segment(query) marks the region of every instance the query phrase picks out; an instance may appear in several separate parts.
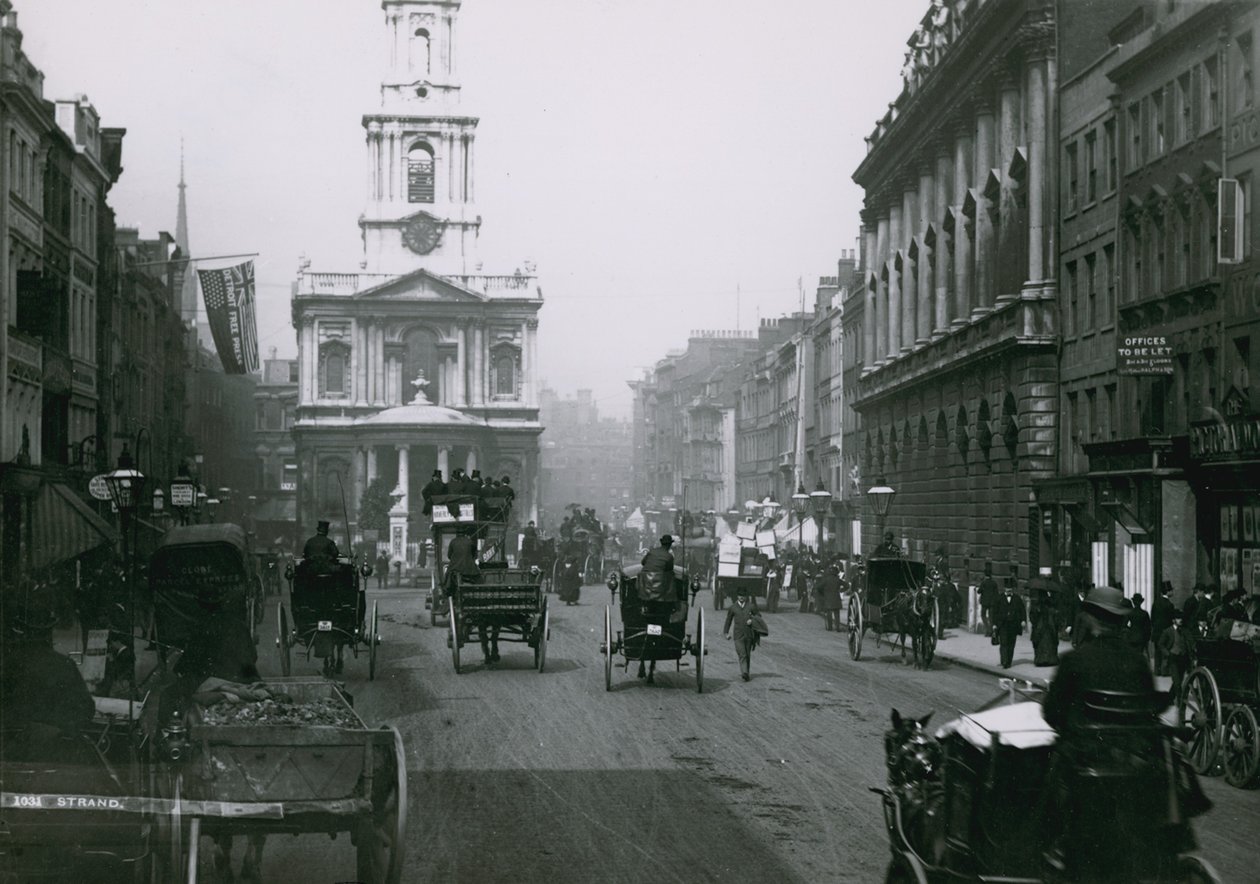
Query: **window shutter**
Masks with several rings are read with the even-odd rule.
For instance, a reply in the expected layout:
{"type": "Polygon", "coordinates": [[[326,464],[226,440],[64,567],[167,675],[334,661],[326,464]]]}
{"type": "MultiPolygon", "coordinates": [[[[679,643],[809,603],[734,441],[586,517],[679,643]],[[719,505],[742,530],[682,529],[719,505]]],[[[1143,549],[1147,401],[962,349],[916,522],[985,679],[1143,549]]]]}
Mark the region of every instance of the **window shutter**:
{"type": "Polygon", "coordinates": [[[1218,250],[1217,261],[1223,264],[1239,264],[1243,256],[1243,237],[1245,232],[1243,221],[1244,204],[1242,190],[1238,179],[1223,178],[1218,181],[1218,235],[1217,242],[1218,250]]]}

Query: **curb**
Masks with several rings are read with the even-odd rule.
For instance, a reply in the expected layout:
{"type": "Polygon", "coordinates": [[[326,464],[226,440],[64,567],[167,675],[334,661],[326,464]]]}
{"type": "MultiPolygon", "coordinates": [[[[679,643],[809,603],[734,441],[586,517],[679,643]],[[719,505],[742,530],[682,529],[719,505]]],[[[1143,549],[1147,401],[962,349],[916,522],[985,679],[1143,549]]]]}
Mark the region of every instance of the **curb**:
{"type": "Polygon", "coordinates": [[[1048,689],[1051,680],[1046,677],[1037,677],[1029,678],[1014,673],[1008,669],[1003,669],[999,666],[981,663],[964,657],[952,655],[948,652],[941,652],[939,643],[935,656],[959,667],[992,675],[1001,678],[1018,678],[1048,689]]]}

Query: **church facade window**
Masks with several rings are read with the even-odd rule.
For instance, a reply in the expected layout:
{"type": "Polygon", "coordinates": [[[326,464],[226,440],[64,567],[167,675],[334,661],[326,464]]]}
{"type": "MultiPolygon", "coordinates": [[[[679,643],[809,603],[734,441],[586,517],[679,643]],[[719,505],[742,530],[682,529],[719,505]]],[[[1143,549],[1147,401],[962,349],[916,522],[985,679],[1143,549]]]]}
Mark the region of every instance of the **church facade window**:
{"type": "Polygon", "coordinates": [[[520,351],[511,345],[500,345],[491,352],[491,386],[492,394],[495,399],[519,399],[520,373],[520,351]]]}
{"type": "Polygon", "coordinates": [[[433,203],[435,191],[435,164],[433,151],[430,146],[422,142],[412,146],[408,153],[408,202],[413,203],[433,203]]]}
{"type": "Polygon", "coordinates": [[[431,73],[431,41],[429,31],[424,28],[418,28],[413,33],[410,46],[411,54],[410,58],[412,70],[419,73],[427,74],[431,73]]]}
{"type": "Polygon", "coordinates": [[[350,347],[340,342],[330,342],[321,346],[319,356],[319,394],[325,398],[338,398],[346,396],[349,386],[350,347]]]}

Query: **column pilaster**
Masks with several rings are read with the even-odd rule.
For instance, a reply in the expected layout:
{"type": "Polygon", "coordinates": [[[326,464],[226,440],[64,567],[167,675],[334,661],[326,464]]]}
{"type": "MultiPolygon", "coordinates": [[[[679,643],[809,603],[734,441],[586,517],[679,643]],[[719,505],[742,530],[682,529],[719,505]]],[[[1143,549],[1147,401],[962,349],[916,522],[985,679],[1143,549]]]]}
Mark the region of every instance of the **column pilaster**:
{"type": "Polygon", "coordinates": [[[900,286],[901,290],[901,325],[900,354],[910,353],[915,341],[917,294],[917,279],[918,261],[911,253],[918,254],[911,247],[917,236],[916,227],[919,215],[917,181],[913,176],[907,175],[902,184],[902,230],[900,286]]]}
{"type": "Polygon", "coordinates": [[[919,168],[918,192],[919,220],[918,230],[919,242],[917,265],[917,277],[918,283],[915,331],[915,346],[925,346],[930,338],[933,326],[934,269],[938,253],[934,238],[928,235],[935,216],[935,191],[932,166],[926,163],[919,168]]]}
{"type": "Polygon", "coordinates": [[[437,468],[442,474],[444,482],[449,480],[450,470],[449,466],[450,454],[450,448],[447,446],[439,446],[437,456],[437,468]]]}
{"type": "Polygon", "coordinates": [[[1017,295],[1023,275],[1023,247],[1017,238],[1019,234],[1018,211],[1014,190],[1015,183],[1008,174],[1017,148],[1020,119],[1020,96],[1019,85],[1012,70],[1006,69],[1002,75],[999,100],[998,147],[997,167],[1001,184],[998,209],[999,225],[996,246],[998,259],[995,268],[994,289],[996,300],[1010,300],[1017,295]]]}
{"type": "Polygon", "coordinates": [[[932,336],[939,336],[947,330],[950,318],[949,287],[952,270],[952,238],[945,232],[944,216],[949,210],[949,198],[950,158],[947,147],[941,142],[936,159],[936,169],[933,181],[935,192],[933,222],[936,226],[936,240],[934,248],[935,270],[934,279],[932,336]]]}
{"type": "Polygon", "coordinates": [[[367,480],[369,484],[377,478],[378,473],[377,454],[377,448],[373,445],[366,446],[366,460],[367,480]]]}
{"type": "Polygon", "coordinates": [[[995,162],[994,149],[994,134],[995,124],[993,108],[986,94],[976,100],[975,168],[973,191],[976,205],[975,216],[974,275],[976,294],[972,307],[973,318],[981,315],[992,307],[994,277],[993,256],[994,252],[993,231],[989,202],[984,193],[987,177],[995,162]]]}
{"type": "Polygon", "coordinates": [[[887,265],[889,248],[888,241],[889,218],[885,209],[877,223],[877,239],[876,259],[872,266],[872,272],[876,280],[876,295],[874,303],[875,308],[870,318],[875,333],[875,346],[869,357],[871,365],[881,364],[886,360],[889,346],[888,325],[888,316],[887,265]]]}
{"type": "Polygon", "coordinates": [[[974,299],[972,268],[971,234],[966,225],[963,209],[971,184],[973,173],[972,143],[973,121],[968,119],[957,127],[955,134],[954,151],[954,171],[952,208],[955,215],[954,251],[953,260],[955,285],[953,314],[950,327],[957,328],[966,324],[969,320],[974,299]]]}
{"type": "Polygon", "coordinates": [[[861,262],[865,294],[864,301],[864,314],[862,324],[862,368],[870,367],[876,359],[875,328],[877,282],[872,281],[876,275],[873,270],[876,266],[876,252],[878,247],[876,226],[878,222],[871,210],[863,210],[863,253],[861,262]]]}
{"type": "Polygon", "coordinates": [[[901,205],[892,205],[889,210],[889,232],[890,254],[885,266],[888,293],[887,304],[887,347],[886,354],[889,360],[897,358],[901,351],[902,305],[901,283],[897,257],[901,247],[903,209],[901,205]]]}
{"type": "Polygon", "coordinates": [[[1049,81],[1047,75],[1048,60],[1044,57],[1034,57],[1028,69],[1028,196],[1028,258],[1027,279],[1029,283],[1044,281],[1055,275],[1047,271],[1046,256],[1054,253],[1047,249],[1047,233],[1054,231],[1049,209],[1051,201],[1045,198],[1046,189],[1047,163],[1047,139],[1050,129],[1047,125],[1047,86],[1049,81]]]}
{"type": "Polygon", "coordinates": [[[485,401],[486,382],[485,361],[485,325],[478,321],[473,328],[473,385],[472,404],[481,406],[485,401]]]}
{"type": "Polygon", "coordinates": [[[456,375],[455,394],[455,403],[457,407],[464,407],[468,404],[466,379],[467,371],[467,327],[462,324],[458,327],[457,336],[456,375]]]}

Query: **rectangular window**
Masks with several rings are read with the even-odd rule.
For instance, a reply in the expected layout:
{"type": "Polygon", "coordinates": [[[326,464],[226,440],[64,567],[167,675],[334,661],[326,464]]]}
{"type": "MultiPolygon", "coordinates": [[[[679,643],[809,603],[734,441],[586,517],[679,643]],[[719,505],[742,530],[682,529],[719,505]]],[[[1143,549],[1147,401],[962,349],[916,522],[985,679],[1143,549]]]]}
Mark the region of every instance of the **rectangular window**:
{"type": "Polygon", "coordinates": [[[1175,89],[1174,123],[1175,129],[1175,144],[1180,145],[1188,142],[1193,132],[1192,117],[1193,102],[1192,97],[1192,81],[1191,74],[1188,70],[1177,79],[1175,89]]]}
{"type": "Polygon", "coordinates": [[[1219,67],[1217,55],[1212,55],[1204,61],[1200,68],[1202,95],[1201,99],[1202,107],[1200,132],[1207,132],[1220,125],[1219,67]]]}
{"type": "Polygon", "coordinates": [[[1075,262],[1070,262],[1066,264],[1066,273],[1067,287],[1069,299],[1068,308],[1064,317],[1064,335],[1070,337],[1077,333],[1076,324],[1078,305],[1078,295],[1077,266],[1075,262]]]}
{"type": "Polygon", "coordinates": [[[1164,287],[1164,266],[1165,256],[1164,233],[1163,229],[1158,218],[1150,218],[1147,234],[1147,240],[1150,250],[1149,271],[1150,276],[1148,289],[1144,294],[1154,296],[1162,292],[1164,287]]]}
{"type": "Polygon", "coordinates": [[[1085,312],[1080,327],[1081,333],[1087,333],[1094,330],[1096,326],[1097,287],[1096,266],[1096,256],[1092,254],[1086,257],[1085,262],[1086,266],[1085,273],[1086,277],[1087,295],[1082,304],[1085,312]]]}
{"type": "Polygon", "coordinates": [[[1103,250],[1104,273],[1103,286],[1103,298],[1098,319],[1101,328],[1111,324],[1115,300],[1116,277],[1117,273],[1115,262],[1115,249],[1114,244],[1106,244],[1103,250]]]}
{"type": "Polygon", "coordinates": [[[1065,169],[1066,199],[1065,203],[1066,211],[1070,213],[1076,211],[1079,188],[1079,171],[1077,146],[1074,142],[1066,145],[1064,161],[1065,169]]]}
{"type": "Polygon", "coordinates": [[[1189,239],[1187,233],[1187,221],[1186,217],[1179,208],[1174,208],[1170,213],[1170,219],[1172,226],[1173,274],[1173,287],[1184,287],[1188,282],[1189,252],[1189,239]]]}
{"type": "Polygon", "coordinates": [[[1086,203],[1094,203],[1098,198],[1097,184],[1098,180],[1096,132],[1091,131],[1085,137],[1085,149],[1086,203]]]}
{"type": "Polygon", "coordinates": [[[1131,170],[1140,166],[1143,162],[1142,145],[1142,123],[1141,104],[1134,103],[1129,106],[1127,119],[1129,143],[1128,165],[1131,170]]]}
{"type": "Polygon", "coordinates": [[[1118,435],[1117,416],[1116,406],[1117,384],[1108,384],[1105,388],[1107,414],[1108,418],[1106,431],[1108,439],[1116,439],[1118,435]]]}
{"type": "Polygon", "coordinates": [[[1152,158],[1160,156],[1165,152],[1165,143],[1166,121],[1165,112],[1164,89],[1160,88],[1151,93],[1148,100],[1150,135],[1150,142],[1149,153],[1152,158]]]}
{"type": "Polygon", "coordinates": [[[1131,303],[1139,297],[1143,283],[1144,241],[1142,227],[1140,223],[1130,230],[1129,271],[1123,296],[1125,303],[1131,303]]]}
{"type": "Polygon", "coordinates": [[[1235,77],[1233,83],[1233,106],[1237,112],[1245,112],[1254,106],[1254,76],[1253,41],[1251,31],[1237,37],[1234,42],[1235,50],[1235,77]]]}
{"type": "Polygon", "coordinates": [[[1077,417],[1077,397],[1075,393],[1068,392],[1066,396],[1066,406],[1064,410],[1065,449],[1067,454],[1069,472],[1076,472],[1078,456],[1077,417]]]}
{"type": "Polygon", "coordinates": [[[1117,149],[1116,122],[1114,118],[1105,121],[1103,128],[1104,134],[1104,151],[1105,173],[1104,188],[1107,193],[1113,192],[1117,186],[1117,149]]]}
{"type": "Polygon", "coordinates": [[[1242,240],[1242,255],[1244,259],[1250,257],[1252,250],[1252,180],[1250,174],[1238,176],[1241,190],[1242,214],[1241,236],[1242,240]]]}

